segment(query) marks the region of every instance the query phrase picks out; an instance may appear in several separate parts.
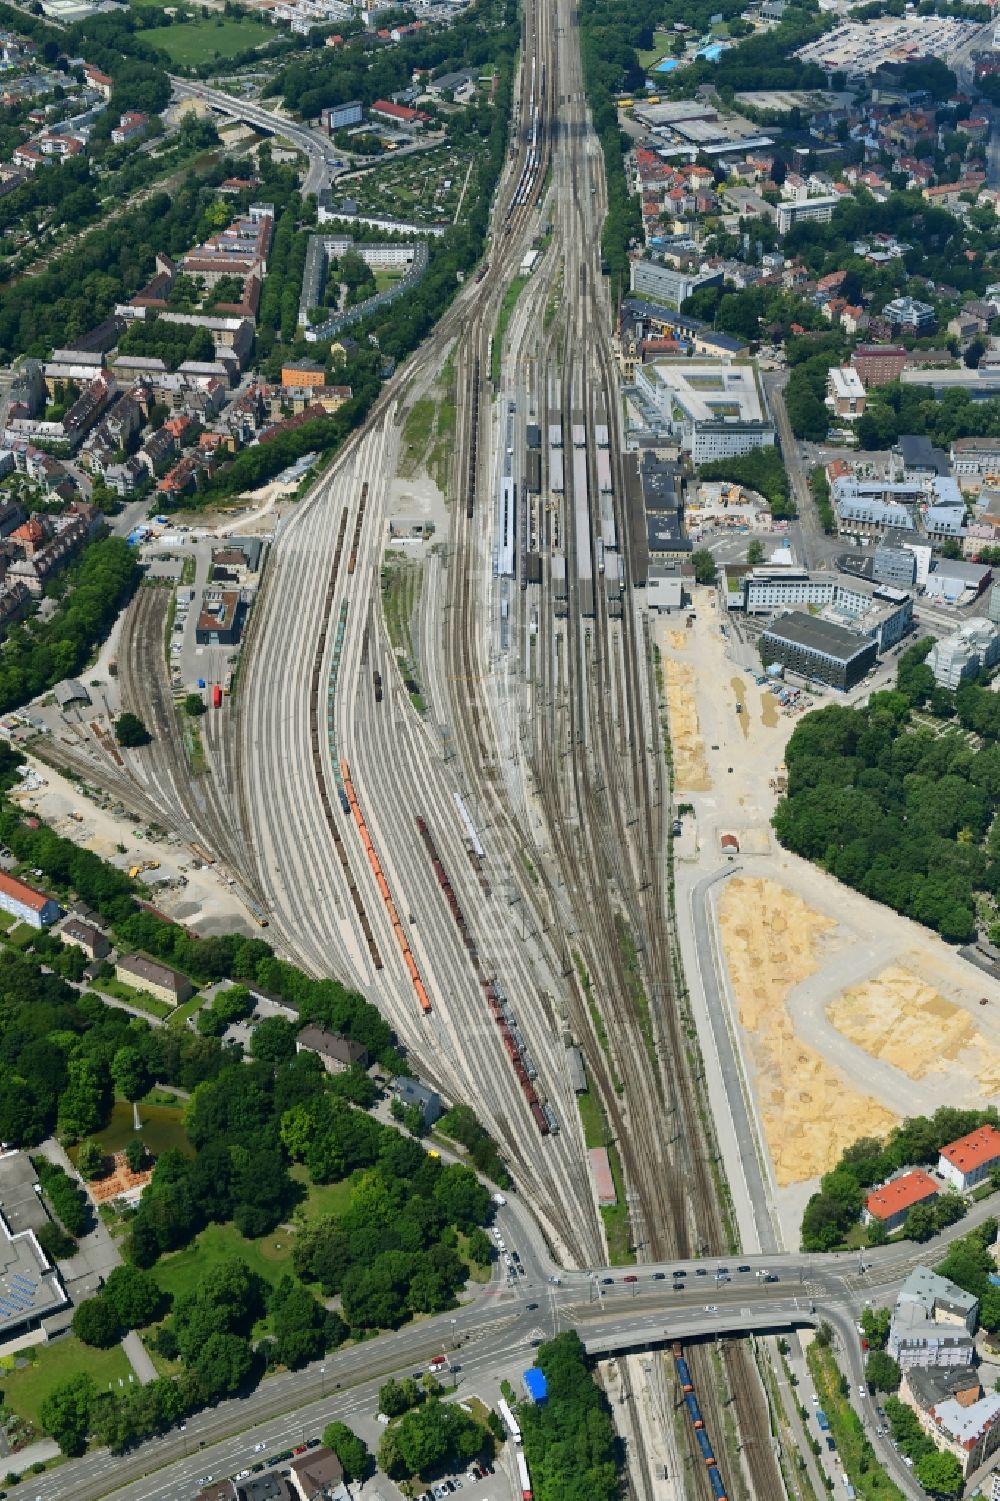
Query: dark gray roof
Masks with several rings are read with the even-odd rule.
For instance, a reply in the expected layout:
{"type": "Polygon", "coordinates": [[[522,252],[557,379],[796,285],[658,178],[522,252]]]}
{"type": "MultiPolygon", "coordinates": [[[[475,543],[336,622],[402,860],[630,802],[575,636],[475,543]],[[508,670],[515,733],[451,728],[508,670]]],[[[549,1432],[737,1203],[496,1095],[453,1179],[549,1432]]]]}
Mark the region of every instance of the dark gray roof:
{"type": "Polygon", "coordinates": [[[978,1372],[970,1364],[952,1367],[911,1367],[907,1373],[907,1383],[915,1399],[924,1411],[960,1392],[980,1388],[978,1372]]]}
{"type": "Polygon", "coordinates": [[[939,475],[950,475],[951,469],[948,457],[942,450],[934,447],[927,435],[913,435],[905,434],[899,436],[897,446],[906,468],[927,469],[939,475]]]}
{"type": "Polygon", "coordinates": [[[367,1050],[355,1041],[340,1034],[309,1024],[298,1035],[297,1041],[300,1047],[334,1059],[346,1066],[367,1063],[368,1055],[367,1050]]]}
{"type": "Polygon", "coordinates": [[[656,454],[648,453],[643,457],[641,469],[642,490],[647,512],[678,512],[681,505],[681,476],[679,466],[673,463],[657,459],[656,454]]]}
{"type": "Polygon", "coordinates": [[[873,642],[839,625],[799,611],[791,611],[773,621],[762,635],[762,640],[769,638],[786,641],[820,653],[843,662],[848,662],[861,653],[873,647],[873,642]]]}

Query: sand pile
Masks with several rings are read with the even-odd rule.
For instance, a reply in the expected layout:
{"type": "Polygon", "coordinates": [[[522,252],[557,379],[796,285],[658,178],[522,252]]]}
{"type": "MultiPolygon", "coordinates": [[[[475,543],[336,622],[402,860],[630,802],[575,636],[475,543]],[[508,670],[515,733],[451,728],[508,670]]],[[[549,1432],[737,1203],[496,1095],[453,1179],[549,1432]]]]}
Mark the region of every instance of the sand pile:
{"type": "Polygon", "coordinates": [[[770,880],[738,878],[726,883],[719,907],[719,928],[740,1023],[747,1035],[760,1117],[780,1188],[818,1176],[834,1165],[844,1148],[859,1137],[862,1122],[865,1134],[883,1135],[897,1120],[874,1099],[853,1089],[845,1076],[796,1036],[788,1004],[791,991],[820,967],[824,936],[837,925],[787,889],[770,880]]]}
{"type": "Polygon", "coordinates": [[[1000,1090],[1000,1055],[978,1029],[972,1013],[949,1000],[901,965],[891,965],[868,981],[844,992],[827,1007],[828,1019],[841,1033],[875,1058],[896,1067],[916,1081],[933,1070],[953,1069],[966,1076],[969,1090],[991,1096],[1000,1090]]]}
{"type": "Polygon", "coordinates": [[[712,784],[705,761],[705,744],[700,733],[694,686],[694,668],[688,664],[664,660],[665,689],[674,766],[674,785],[677,792],[696,792],[709,790],[712,784]]]}

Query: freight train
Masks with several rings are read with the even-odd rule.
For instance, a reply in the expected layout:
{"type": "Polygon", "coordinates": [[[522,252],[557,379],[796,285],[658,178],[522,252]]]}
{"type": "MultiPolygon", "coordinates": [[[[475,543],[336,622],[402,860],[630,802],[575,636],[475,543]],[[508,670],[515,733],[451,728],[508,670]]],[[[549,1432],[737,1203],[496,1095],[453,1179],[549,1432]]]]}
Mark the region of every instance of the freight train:
{"type": "Polygon", "coordinates": [[[343,759],[340,763],[341,777],[350,808],[382,898],[397,942],[422,1011],[426,1016],[433,1010],[387,882],[354,790],[347,761],[343,759]]]}
{"type": "Polygon", "coordinates": [[[496,977],[488,975],[482,966],[477,943],[458,900],[430,830],[424,818],[417,816],[416,824],[441,889],[484,993],[492,1016],[500,1031],[502,1041],[539,1133],[544,1136],[558,1132],[558,1121],[537,1079],[537,1070],[506,996],[496,977]]]}
{"type": "Polygon", "coordinates": [[[673,1342],[671,1348],[678,1381],[697,1444],[706,1466],[715,1501],[727,1501],[727,1492],[700,1409],[694,1383],[680,1343],[673,1342]]]}

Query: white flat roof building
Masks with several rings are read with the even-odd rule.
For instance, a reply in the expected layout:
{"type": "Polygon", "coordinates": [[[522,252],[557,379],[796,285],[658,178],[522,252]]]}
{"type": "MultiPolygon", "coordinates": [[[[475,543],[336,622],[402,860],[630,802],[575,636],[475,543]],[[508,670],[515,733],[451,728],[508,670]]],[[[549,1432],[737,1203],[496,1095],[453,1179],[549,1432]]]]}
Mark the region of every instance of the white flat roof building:
{"type": "Polygon", "coordinates": [[[685,360],[653,363],[636,367],[635,382],[695,464],[746,453],[754,449],[774,445],[774,429],[754,365],[715,361],[685,360]]]}
{"type": "Polygon", "coordinates": [[[853,420],[864,414],[866,402],[866,391],[857,371],[852,366],[832,367],[828,374],[828,387],[827,404],[838,418],[853,420]]]}

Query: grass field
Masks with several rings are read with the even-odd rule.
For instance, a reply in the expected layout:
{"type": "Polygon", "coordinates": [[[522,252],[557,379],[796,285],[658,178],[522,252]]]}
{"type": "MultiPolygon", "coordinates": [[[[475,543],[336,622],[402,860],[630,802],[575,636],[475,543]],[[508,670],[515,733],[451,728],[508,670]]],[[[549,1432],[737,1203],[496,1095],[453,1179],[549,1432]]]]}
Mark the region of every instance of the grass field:
{"type": "Polygon", "coordinates": [[[149,28],[135,33],[137,38],[166,54],[172,62],[181,65],[191,65],[217,57],[230,57],[274,39],[275,33],[269,28],[252,21],[239,19],[220,18],[216,20],[201,20],[164,28],[149,28]]]}
{"type": "Polygon", "coordinates": [[[195,994],[190,1000],[174,1009],[169,1018],[168,1024],[171,1029],[179,1029],[184,1028],[189,1017],[194,1016],[202,1007],[205,1003],[205,997],[200,994],[195,994]]]}
{"type": "Polygon", "coordinates": [[[647,51],[638,51],[637,55],[640,67],[646,70],[665,56],[676,34],[671,31],[659,31],[654,32],[654,47],[647,51]]]}
{"type": "Polygon", "coordinates": [[[89,1372],[99,1390],[105,1390],[109,1382],[117,1384],[119,1380],[127,1384],[131,1368],[119,1345],[105,1351],[84,1345],[71,1335],[44,1346],[35,1347],[24,1354],[34,1357],[30,1366],[10,1371],[0,1368],[0,1380],[6,1404],[41,1430],[40,1407],[52,1388],[83,1371],[89,1372]]]}
{"type": "Polygon", "coordinates": [[[161,1259],[154,1268],[154,1275],[161,1288],[175,1297],[194,1291],[208,1269],[230,1259],[241,1259],[270,1284],[276,1285],[285,1271],[291,1271],[290,1262],[293,1236],[280,1228],[270,1235],[255,1241],[245,1240],[231,1224],[207,1226],[188,1247],[161,1259]]]}
{"type": "Polygon", "coordinates": [[[113,977],[92,981],[94,990],[122,1001],[138,1010],[160,1019],[164,1019],[172,1013],[173,1007],[147,993],[136,990],[113,977]]]}
{"type": "Polygon", "coordinates": [[[290,1177],[305,1188],[307,1196],[296,1209],[296,1217],[308,1223],[325,1216],[339,1213],[346,1209],[351,1195],[351,1185],[349,1180],[327,1185],[311,1185],[306,1167],[297,1163],[290,1170],[290,1177]]]}

